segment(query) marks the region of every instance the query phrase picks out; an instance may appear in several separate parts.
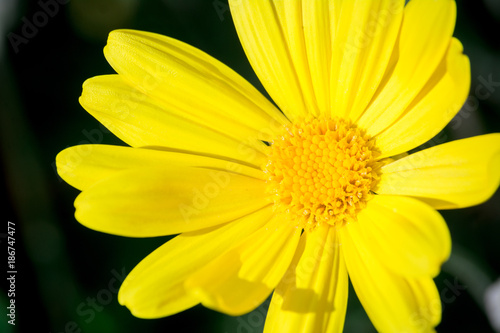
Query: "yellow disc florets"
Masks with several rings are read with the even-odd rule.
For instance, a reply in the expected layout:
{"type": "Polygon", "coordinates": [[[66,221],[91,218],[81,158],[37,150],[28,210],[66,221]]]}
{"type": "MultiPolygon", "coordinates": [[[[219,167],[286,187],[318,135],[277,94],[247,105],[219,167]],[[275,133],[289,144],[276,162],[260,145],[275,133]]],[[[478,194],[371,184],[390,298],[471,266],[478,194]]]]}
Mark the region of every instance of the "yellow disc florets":
{"type": "Polygon", "coordinates": [[[289,214],[297,221],[300,227],[309,230],[324,222],[339,226],[356,219],[357,213],[365,207],[372,194],[372,190],[378,177],[377,172],[379,165],[375,158],[377,153],[373,141],[359,129],[340,119],[313,119],[296,122],[286,127],[281,135],[271,142],[268,162],[264,169],[268,177],[269,190],[273,195],[276,208],[289,214]]]}

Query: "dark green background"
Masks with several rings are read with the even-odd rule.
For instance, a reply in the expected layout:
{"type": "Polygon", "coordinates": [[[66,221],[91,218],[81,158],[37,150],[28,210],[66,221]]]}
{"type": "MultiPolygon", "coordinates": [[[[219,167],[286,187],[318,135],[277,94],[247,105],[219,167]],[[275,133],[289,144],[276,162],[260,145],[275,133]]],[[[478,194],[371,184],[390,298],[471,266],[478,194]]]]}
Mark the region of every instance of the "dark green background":
{"type": "MultiPolygon", "coordinates": [[[[160,33],[177,38],[198,47],[227,64],[262,90],[243,53],[233,26],[226,1],[188,0],[141,1],[135,0],[59,0],[67,3],[58,5],[58,11],[25,43],[12,46],[12,32],[21,37],[26,20],[31,21],[43,9],[37,1],[20,1],[15,12],[1,23],[8,26],[3,32],[0,85],[2,184],[8,195],[2,202],[2,225],[12,220],[16,225],[17,275],[16,288],[17,330],[24,332],[106,332],[261,332],[266,309],[262,306],[254,313],[238,318],[226,316],[199,306],[172,317],[155,320],[136,319],[116,301],[117,278],[129,271],[143,258],[169,238],[133,239],[99,233],[81,226],[74,218],[73,201],[79,192],[59,179],[54,168],[54,158],[61,149],[88,141],[97,143],[122,144],[77,104],[83,80],[96,75],[114,73],[102,54],[108,31],[118,28],[132,28],[160,33]],[[96,309],[87,304],[90,298],[101,299],[96,309]]],[[[438,332],[493,332],[482,309],[481,296],[487,283],[500,278],[500,246],[498,240],[500,233],[500,197],[498,193],[489,202],[473,208],[443,212],[451,229],[454,245],[453,256],[436,280],[444,302],[443,320],[438,332]]],[[[458,20],[455,34],[462,42],[472,64],[472,85],[468,105],[439,137],[449,140],[500,131],[500,87],[494,87],[487,98],[483,95],[485,86],[480,87],[482,79],[500,82],[500,2],[496,0],[458,1],[458,20]]],[[[374,331],[353,293],[351,292],[345,332],[370,332],[374,331]]],[[[11,332],[13,328],[3,318],[0,322],[0,332],[11,332]]],[[[8,300],[3,291],[0,295],[0,305],[4,310],[8,300]]],[[[1,249],[6,253],[4,237],[1,249]]]]}

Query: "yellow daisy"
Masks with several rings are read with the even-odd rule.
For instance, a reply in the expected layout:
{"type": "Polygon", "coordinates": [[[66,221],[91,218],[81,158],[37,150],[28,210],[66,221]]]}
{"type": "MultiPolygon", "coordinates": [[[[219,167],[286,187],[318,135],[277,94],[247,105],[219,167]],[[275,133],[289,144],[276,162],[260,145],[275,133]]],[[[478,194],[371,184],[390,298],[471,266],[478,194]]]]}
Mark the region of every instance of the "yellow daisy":
{"type": "Polygon", "coordinates": [[[153,318],[172,315],[199,304],[235,316],[256,309],[274,290],[264,332],[341,332],[345,319],[349,279],[376,329],[383,332],[429,332],[440,322],[441,304],[433,278],[450,254],[451,240],[446,224],[436,209],[462,208],[484,202],[496,191],[500,180],[500,134],[489,134],[439,145],[409,155],[405,153],[436,136],[461,108],[470,88],[470,67],[459,41],[452,37],[457,10],[453,0],[405,0],[327,1],[230,0],[230,7],[238,34],[250,62],[275,105],[232,70],[200,50],[173,39],[151,33],[127,30],[112,31],[103,53],[118,74],[94,77],[85,82],[80,102],[87,111],[131,147],[102,145],[74,146],[56,156],[59,175],[82,192],[75,201],[77,221],[97,231],[132,237],[149,237],[179,234],[141,261],[122,284],[118,300],[138,317],[153,318]]]}

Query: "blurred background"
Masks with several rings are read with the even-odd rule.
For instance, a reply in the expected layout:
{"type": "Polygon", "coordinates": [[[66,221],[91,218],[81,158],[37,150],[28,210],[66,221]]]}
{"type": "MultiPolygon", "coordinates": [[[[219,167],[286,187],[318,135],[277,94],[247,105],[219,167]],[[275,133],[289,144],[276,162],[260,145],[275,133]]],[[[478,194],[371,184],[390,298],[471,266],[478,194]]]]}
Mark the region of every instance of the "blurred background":
{"type": "MultiPolygon", "coordinates": [[[[161,33],[184,41],[201,49],[225,63],[263,90],[245,57],[234,29],[226,0],[51,0],[29,1],[0,0],[0,30],[3,39],[0,45],[0,87],[2,187],[7,194],[2,201],[2,251],[6,252],[8,220],[16,225],[16,326],[9,325],[4,314],[0,323],[1,332],[45,332],[201,332],[244,333],[261,332],[267,310],[266,303],[250,314],[240,317],[231,317],[198,306],[180,314],[157,320],[139,320],[117,302],[117,290],[125,275],[142,259],[169,238],[131,239],[95,232],[80,225],[74,218],[73,201],[79,192],[62,181],[55,172],[54,160],[57,153],[67,147],[85,143],[123,144],[83,110],[78,101],[83,81],[93,76],[114,73],[102,54],[108,32],[117,28],[131,28],[161,33]]],[[[477,207],[442,212],[450,227],[454,243],[453,254],[436,280],[444,308],[442,323],[437,328],[438,332],[499,332],[500,302],[500,196],[498,192],[491,200],[477,207]],[[492,315],[496,310],[497,330],[492,315]]],[[[458,0],[458,19],[455,34],[462,42],[472,64],[472,86],[467,104],[445,130],[431,144],[482,134],[500,131],[500,0],[458,0]]],[[[345,332],[375,332],[351,289],[345,332]]],[[[5,310],[9,303],[7,282],[3,279],[0,306],[5,310]]]]}

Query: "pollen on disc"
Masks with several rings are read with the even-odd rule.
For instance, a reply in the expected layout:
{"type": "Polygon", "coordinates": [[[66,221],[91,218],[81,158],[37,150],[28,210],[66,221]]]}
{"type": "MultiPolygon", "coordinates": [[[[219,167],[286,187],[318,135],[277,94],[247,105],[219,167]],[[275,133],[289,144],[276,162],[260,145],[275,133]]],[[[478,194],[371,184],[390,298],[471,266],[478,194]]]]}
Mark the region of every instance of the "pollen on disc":
{"type": "Polygon", "coordinates": [[[292,216],[302,228],[309,230],[322,223],[339,226],[356,219],[358,212],[363,209],[372,195],[372,190],[378,177],[379,164],[375,158],[377,153],[372,140],[359,129],[340,119],[315,119],[295,123],[284,128],[283,132],[271,142],[268,153],[268,161],[264,169],[268,177],[267,181],[269,190],[273,196],[276,208],[292,216]]]}

